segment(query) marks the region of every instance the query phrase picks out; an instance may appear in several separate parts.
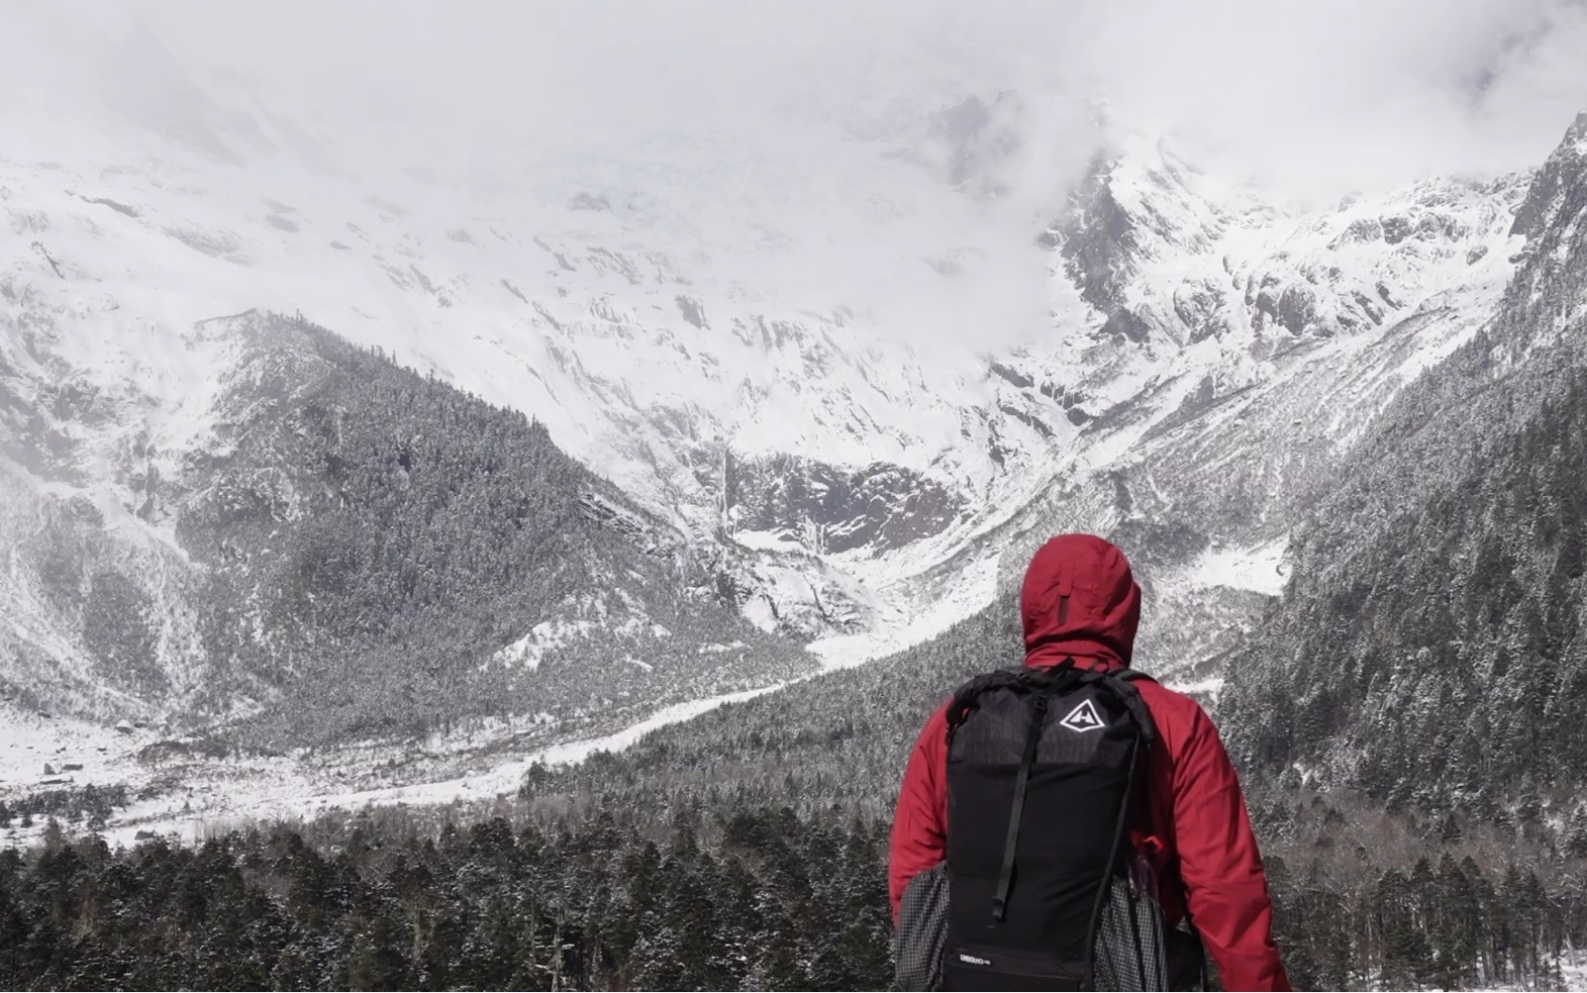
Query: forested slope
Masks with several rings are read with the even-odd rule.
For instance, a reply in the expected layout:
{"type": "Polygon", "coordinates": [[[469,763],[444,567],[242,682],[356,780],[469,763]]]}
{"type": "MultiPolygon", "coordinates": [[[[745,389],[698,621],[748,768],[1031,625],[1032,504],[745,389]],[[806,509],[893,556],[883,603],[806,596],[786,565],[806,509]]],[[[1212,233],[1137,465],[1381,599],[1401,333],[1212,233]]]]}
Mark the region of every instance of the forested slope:
{"type": "Polygon", "coordinates": [[[228,350],[225,375],[188,405],[202,410],[176,472],[159,473],[147,438],[130,438],[117,471],[139,498],[137,514],[161,539],[128,540],[135,527],[108,517],[83,495],[65,498],[18,483],[4,523],[17,540],[9,579],[37,609],[28,627],[55,632],[79,667],[64,674],[22,639],[4,677],[8,694],[52,710],[72,692],[89,707],[168,715],[177,726],[245,722],[243,740],[274,745],[408,737],[476,716],[545,714],[570,723],[637,720],[655,706],[772,683],[815,667],[799,646],[748,624],[722,589],[720,564],[554,446],[543,426],[516,412],[493,406],[300,320],[251,312],[199,326],[188,347],[228,350]]]}
{"type": "Polygon", "coordinates": [[[1587,841],[1587,823],[1582,820],[1587,755],[1579,730],[1587,716],[1587,543],[1587,172],[1587,115],[1582,116],[1540,174],[1515,223],[1530,241],[1496,321],[1471,343],[1411,387],[1384,415],[1294,538],[1294,581],[1250,648],[1232,664],[1225,706],[1235,747],[1249,770],[1295,783],[1353,787],[1388,803],[1518,822],[1580,850],[1587,841]]]}

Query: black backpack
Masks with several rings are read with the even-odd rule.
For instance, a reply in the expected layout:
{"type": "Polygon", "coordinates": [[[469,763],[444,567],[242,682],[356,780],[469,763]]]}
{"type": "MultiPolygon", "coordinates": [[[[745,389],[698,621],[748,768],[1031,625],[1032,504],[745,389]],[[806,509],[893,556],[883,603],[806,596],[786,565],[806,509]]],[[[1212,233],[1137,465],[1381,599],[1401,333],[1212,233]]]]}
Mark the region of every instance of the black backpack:
{"type": "Polygon", "coordinates": [[[1091,671],[1067,661],[1049,670],[999,671],[975,678],[958,690],[948,708],[948,821],[945,862],[912,881],[900,908],[898,944],[899,987],[904,989],[1021,990],[1167,989],[1169,981],[1163,921],[1145,860],[1128,849],[1127,830],[1145,810],[1148,756],[1158,734],[1149,711],[1132,682],[1146,677],[1129,670],[1091,671]]]}

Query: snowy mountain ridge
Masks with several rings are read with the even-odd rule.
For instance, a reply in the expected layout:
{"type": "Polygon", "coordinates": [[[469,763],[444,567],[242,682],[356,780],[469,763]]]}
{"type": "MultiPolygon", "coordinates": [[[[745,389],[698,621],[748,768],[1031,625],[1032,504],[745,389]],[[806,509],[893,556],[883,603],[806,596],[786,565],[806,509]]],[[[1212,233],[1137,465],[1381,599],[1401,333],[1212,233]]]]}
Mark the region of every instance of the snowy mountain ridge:
{"type": "MultiPolygon", "coordinates": [[[[1385,390],[1453,347],[1476,323],[1509,274],[1508,219],[1523,182],[1438,182],[1298,216],[1198,173],[1159,143],[1137,138],[1095,167],[1030,251],[1049,272],[1047,321],[1000,334],[1014,340],[993,350],[908,336],[838,302],[822,313],[753,282],[755,272],[808,258],[813,249],[782,229],[812,228],[795,197],[814,194],[818,216],[862,242],[909,246],[933,210],[976,210],[913,164],[894,162],[878,186],[914,197],[783,185],[778,170],[697,169],[701,149],[677,139],[640,171],[585,161],[561,185],[537,171],[533,192],[461,190],[416,178],[370,193],[344,181],[215,166],[168,149],[163,160],[117,153],[66,168],[9,159],[0,182],[13,238],[4,284],[12,390],[56,395],[52,429],[71,439],[81,482],[127,510],[150,500],[128,481],[174,478],[182,454],[205,446],[207,391],[232,361],[226,346],[181,330],[213,315],[261,306],[302,314],[494,402],[524,410],[549,427],[553,440],[701,542],[721,541],[750,616],[805,637],[887,627],[924,606],[958,580],[967,549],[1051,488],[1127,463],[1137,442],[1211,403],[1307,377],[1310,364],[1347,354],[1412,315],[1426,324],[1402,364],[1378,370],[1385,390]],[[120,409],[108,426],[58,398],[75,390],[120,409]],[[1458,302],[1462,321],[1432,320],[1458,302]],[[849,217],[855,197],[873,214],[849,217]]],[[[957,279],[953,266],[917,256],[907,262],[928,299],[957,279]]],[[[1341,439],[1368,411],[1334,411],[1328,434],[1341,439]]]]}
{"type": "MultiPolygon", "coordinates": [[[[0,597],[13,621],[0,635],[0,673],[16,702],[111,720],[126,715],[190,726],[247,726],[306,693],[333,701],[365,751],[424,699],[491,701],[501,717],[466,718],[464,755],[522,757],[563,739],[603,736],[660,708],[773,686],[811,669],[785,651],[807,644],[827,667],[851,666],[942,631],[1000,595],[1032,545],[1057,529],[1108,533],[1127,547],[1153,602],[1140,638],[1140,662],[1184,688],[1216,696],[1222,664],[1283,585],[1289,528],[1366,423],[1408,381],[1473,335],[1498,305],[1522,240],[1513,217],[1529,177],[1434,181],[1324,207],[1295,208],[1196,169],[1165,139],[1130,134],[1105,146],[1066,193],[1044,200],[1010,181],[1044,122],[1011,93],[832,138],[822,120],[799,125],[828,152],[819,166],[796,148],[674,133],[576,154],[547,152],[514,174],[453,178],[419,167],[363,178],[335,165],[335,145],[282,111],[197,88],[196,109],[165,121],[15,111],[0,156],[0,464],[11,545],[0,597]],[[346,378],[295,386],[299,334],[267,313],[301,317],[500,408],[525,413],[602,482],[575,501],[580,530],[607,551],[578,551],[565,595],[509,598],[435,649],[409,640],[391,673],[354,651],[329,669],[318,657],[358,629],[337,577],[354,561],[376,588],[425,588],[378,529],[353,541],[340,531],[342,436],[364,402],[346,378]],[[724,603],[772,642],[691,617],[724,603]],[[87,576],[47,552],[65,534],[94,563],[87,576]],[[466,644],[465,676],[421,660],[466,644]],[[617,564],[635,552],[653,560],[636,571],[617,564]]],[[[382,438],[374,476],[407,487],[410,456],[446,460],[453,438],[382,438]]],[[[461,497],[438,527],[499,527],[499,498],[461,497]]],[[[455,776],[457,764],[408,756],[395,781],[455,776]]],[[[390,784],[359,779],[352,751],[337,773],[349,790],[390,784]]]]}

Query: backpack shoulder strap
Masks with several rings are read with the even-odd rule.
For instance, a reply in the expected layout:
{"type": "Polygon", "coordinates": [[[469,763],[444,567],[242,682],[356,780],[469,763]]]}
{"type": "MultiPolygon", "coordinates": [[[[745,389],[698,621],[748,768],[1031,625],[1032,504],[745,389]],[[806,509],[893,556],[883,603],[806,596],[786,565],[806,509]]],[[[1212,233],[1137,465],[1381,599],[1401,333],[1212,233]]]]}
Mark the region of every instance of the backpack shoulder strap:
{"type": "Polygon", "coordinates": [[[1045,717],[1050,697],[1050,690],[1044,685],[1035,692],[1022,759],[1017,774],[1013,800],[997,887],[994,895],[993,908],[994,921],[1001,923],[1005,918],[1008,897],[1011,886],[1018,841],[1029,779],[1042,735],[1045,717]]]}

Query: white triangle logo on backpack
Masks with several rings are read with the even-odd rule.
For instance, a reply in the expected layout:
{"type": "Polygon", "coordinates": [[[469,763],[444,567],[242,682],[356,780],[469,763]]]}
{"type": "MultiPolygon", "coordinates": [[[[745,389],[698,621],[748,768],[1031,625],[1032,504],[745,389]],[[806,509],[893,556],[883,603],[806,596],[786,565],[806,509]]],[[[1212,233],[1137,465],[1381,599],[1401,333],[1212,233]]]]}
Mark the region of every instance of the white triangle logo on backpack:
{"type": "Polygon", "coordinates": [[[1090,698],[1083,701],[1059,722],[1062,726],[1077,732],[1083,732],[1100,729],[1105,726],[1090,698]]]}

